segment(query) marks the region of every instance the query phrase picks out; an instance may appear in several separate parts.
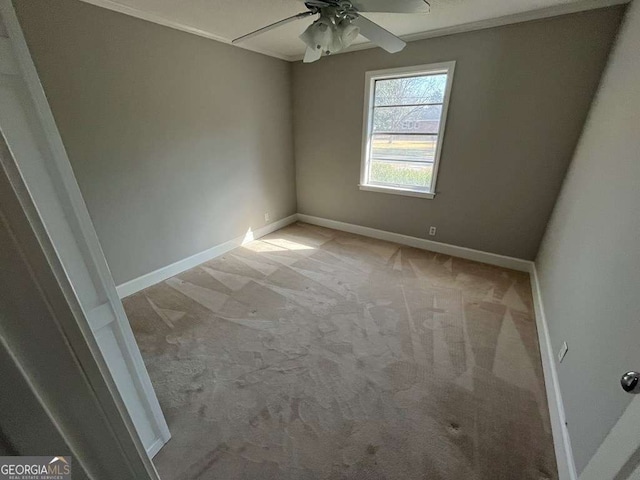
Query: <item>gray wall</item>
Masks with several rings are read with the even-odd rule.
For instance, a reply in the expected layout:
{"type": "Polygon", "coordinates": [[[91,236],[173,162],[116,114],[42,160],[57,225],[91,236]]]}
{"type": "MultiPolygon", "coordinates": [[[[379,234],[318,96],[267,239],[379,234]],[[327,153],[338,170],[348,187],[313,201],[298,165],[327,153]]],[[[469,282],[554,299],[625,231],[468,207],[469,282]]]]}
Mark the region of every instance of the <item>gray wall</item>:
{"type": "Polygon", "coordinates": [[[640,4],[637,0],[631,6],[590,114],[537,259],[537,267],[552,344],[556,352],[564,339],[568,341],[569,353],[557,368],[577,469],[582,470],[632,398],[621,390],[618,381],[625,371],[640,368],[640,240],[640,4]]]}
{"type": "Polygon", "coordinates": [[[291,65],[285,62],[154,24],[73,0],[15,0],[16,9],[71,162],[117,285],[246,233],[247,229],[265,226],[264,213],[269,212],[273,221],[296,212],[291,109],[291,65]]]}
{"type": "Polygon", "coordinates": [[[624,10],[618,7],[409,43],[403,52],[391,56],[378,48],[325,58],[314,64],[295,63],[293,70],[296,172],[299,212],[414,236],[427,238],[428,226],[438,226],[438,241],[526,259],[534,259],[624,10]],[[361,153],[364,77],[366,71],[451,60],[457,62],[438,181],[436,198],[431,200],[362,191],[358,189],[361,153]]]}

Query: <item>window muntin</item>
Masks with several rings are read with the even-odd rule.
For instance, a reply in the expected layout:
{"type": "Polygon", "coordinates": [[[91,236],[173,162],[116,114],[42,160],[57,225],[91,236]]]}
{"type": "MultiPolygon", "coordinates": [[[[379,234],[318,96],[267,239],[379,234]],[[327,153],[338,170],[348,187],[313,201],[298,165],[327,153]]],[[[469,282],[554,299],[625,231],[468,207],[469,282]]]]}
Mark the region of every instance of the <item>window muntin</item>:
{"type": "Polygon", "coordinates": [[[454,61],[444,64],[415,67],[368,73],[366,89],[365,129],[363,144],[363,157],[361,177],[361,188],[373,187],[377,190],[396,190],[390,193],[401,193],[407,191],[433,198],[435,191],[435,184],[454,66],[454,61]]]}

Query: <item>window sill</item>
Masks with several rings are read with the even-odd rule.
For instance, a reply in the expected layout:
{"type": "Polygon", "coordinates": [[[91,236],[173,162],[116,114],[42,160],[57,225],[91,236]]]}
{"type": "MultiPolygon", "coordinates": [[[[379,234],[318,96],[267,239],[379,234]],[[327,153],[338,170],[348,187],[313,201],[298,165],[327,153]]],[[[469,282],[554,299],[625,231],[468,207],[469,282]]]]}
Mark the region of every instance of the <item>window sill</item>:
{"type": "Polygon", "coordinates": [[[360,184],[359,189],[364,191],[368,191],[382,193],[399,195],[422,198],[431,199],[435,199],[435,193],[398,188],[386,186],[372,185],[368,185],[360,184]]]}

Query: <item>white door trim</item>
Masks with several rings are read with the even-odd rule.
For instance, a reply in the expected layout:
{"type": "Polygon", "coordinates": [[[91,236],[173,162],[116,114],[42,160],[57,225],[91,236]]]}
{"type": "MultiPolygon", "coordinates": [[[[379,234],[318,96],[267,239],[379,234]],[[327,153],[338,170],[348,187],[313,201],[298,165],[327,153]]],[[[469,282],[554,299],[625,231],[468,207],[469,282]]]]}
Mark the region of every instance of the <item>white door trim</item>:
{"type": "MultiPolygon", "coordinates": [[[[44,228],[58,254],[62,266],[79,299],[85,316],[103,354],[111,350],[120,362],[117,373],[113,364],[108,358],[107,363],[139,434],[147,439],[144,443],[149,455],[156,454],[160,446],[170,439],[170,434],[117,292],[103,253],[43,90],[12,4],[10,0],[0,0],[0,13],[10,39],[11,48],[18,70],[17,74],[26,85],[31,104],[27,107],[35,109],[40,130],[45,138],[46,159],[27,158],[27,154],[13,159],[30,197],[34,203],[44,228]],[[89,292],[83,297],[82,291],[89,292]]],[[[0,125],[6,135],[8,125],[0,125]]],[[[7,138],[8,146],[12,148],[11,139],[7,138]]]]}
{"type": "MultiPolygon", "coordinates": [[[[80,472],[100,472],[108,478],[134,478],[142,480],[160,480],[138,434],[90,330],[88,322],[35,206],[25,186],[15,161],[0,132],[0,222],[3,228],[8,229],[12,242],[3,246],[12,251],[17,249],[40,298],[32,298],[33,302],[46,302],[50,315],[24,315],[22,310],[5,312],[9,317],[0,320],[2,328],[2,346],[33,396],[67,445],[80,472]],[[60,375],[41,375],[42,364],[55,365],[60,375]],[[13,315],[23,315],[20,322],[11,321],[13,315]],[[34,330],[43,334],[33,339],[34,330]]],[[[32,454],[32,441],[22,445],[22,454],[32,454]]]]}

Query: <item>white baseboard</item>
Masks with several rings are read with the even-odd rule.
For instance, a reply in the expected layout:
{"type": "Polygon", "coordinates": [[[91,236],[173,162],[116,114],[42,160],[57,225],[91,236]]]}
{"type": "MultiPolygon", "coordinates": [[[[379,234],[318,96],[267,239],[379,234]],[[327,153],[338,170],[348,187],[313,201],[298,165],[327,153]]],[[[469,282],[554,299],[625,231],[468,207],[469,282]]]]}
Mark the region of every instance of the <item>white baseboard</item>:
{"type": "MultiPolygon", "coordinates": [[[[551,343],[535,265],[532,261],[500,255],[376,229],[303,214],[295,214],[258,229],[248,235],[236,238],[197,254],[125,283],[116,288],[121,299],[221,255],[248,242],[261,237],[298,221],[396,243],[511,269],[530,273],[531,282],[537,329],[553,436],[554,446],[558,466],[559,480],[578,480],[573,458],[569,434],[565,424],[565,415],[559,386],[554,353],[551,343]]],[[[148,452],[151,457],[160,449],[162,443],[151,446],[148,452]]]]}
{"type": "Polygon", "coordinates": [[[578,477],[574,461],[569,433],[565,423],[565,414],[556,367],[556,360],[551,342],[536,268],[535,264],[531,264],[530,277],[538,337],[544,376],[557,464],[559,480],[577,480],[578,477]]]}
{"type": "Polygon", "coordinates": [[[401,244],[511,269],[530,273],[530,277],[535,311],[536,322],[551,423],[555,451],[558,468],[559,480],[577,480],[578,478],[573,458],[569,434],[565,424],[565,415],[556,368],[554,352],[552,347],[539,286],[537,272],[534,262],[428,240],[337,221],[302,214],[298,214],[299,221],[401,244]]]}
{"type": "Polygon", "coordinates": [[[235,238],[189,257],[124,283],[116,287],[117,292],[120,298],[126,297],[169,278],[226,253],[248,242],[266,235],[297,221],[297,213],[274,222],[249,233],[246,235],[235,238]]]}
{"type": "Polygon", "coordinates": [[[404,235],[317,217],[301,214],[295,214],[255,230],[252,234],[236,238],[179,261],[119,285],[116,289],[120,298],[126,297],[221,255],[247,242],[261,237],[286,226],[299,220],[308,223],[334,229],[397,243],[431,251],[521,271],[530,271],[531,261],[505,256],[404,235]]]}
{"type": "Polygon", "coordinates": [[[439,242],[432,241],[420,238],[337,221],[298,213],[298,221],[365,236],[444,254],[520,271],[529,272],[533,263],[528,260],[520,259],[439,242]]]}

